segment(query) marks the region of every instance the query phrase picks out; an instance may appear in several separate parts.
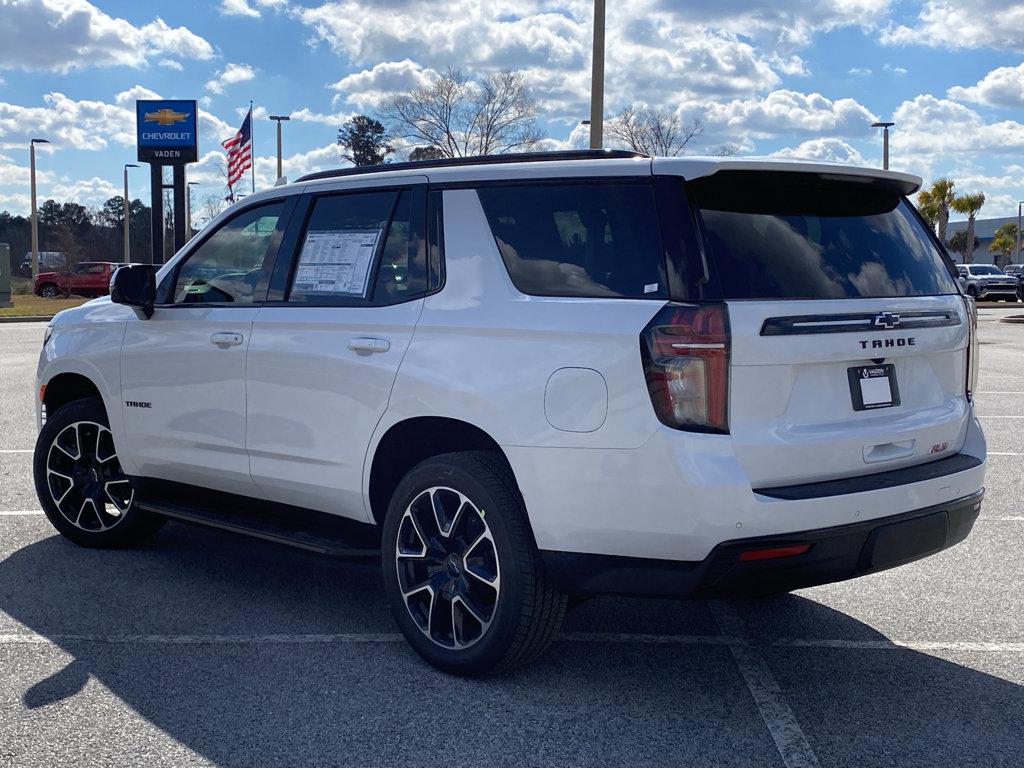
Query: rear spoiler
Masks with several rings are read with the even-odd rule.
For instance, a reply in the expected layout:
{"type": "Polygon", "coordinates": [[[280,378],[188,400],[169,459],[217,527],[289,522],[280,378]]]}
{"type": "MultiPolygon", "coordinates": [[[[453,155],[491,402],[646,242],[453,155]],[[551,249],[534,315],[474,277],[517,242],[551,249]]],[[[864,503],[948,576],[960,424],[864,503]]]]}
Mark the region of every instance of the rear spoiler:
{"type": "Polygon", "coordinates": [[[862,167],[795,159],[775,158],[745,158],[695,157],[691,156],[676,158],[653,158],[653,174],[677,174],[689,180],[710,176],[721,171],[789,172],[815,174],[829,180],[868,184],[909,196],[919,189],[924,181],[918,176],[901,172],[862,167]]]}

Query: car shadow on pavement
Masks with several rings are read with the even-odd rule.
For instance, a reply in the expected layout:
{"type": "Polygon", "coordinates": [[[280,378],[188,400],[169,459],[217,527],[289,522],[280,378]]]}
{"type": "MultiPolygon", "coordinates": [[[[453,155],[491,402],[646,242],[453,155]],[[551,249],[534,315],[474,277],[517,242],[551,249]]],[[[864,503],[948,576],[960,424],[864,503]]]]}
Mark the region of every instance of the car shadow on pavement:
{"type": "MultiPolygon", "coordinates": [[[[232,765],[779,765],[780,757],[725,644],[702,638],[721,635],[704,602],[593,599],[571,612],[562,638],[532,668],[479,682],[446,676],[423,664],[396,634],[384,600],[377,566],[331,560],[252,540],[172,523],[144,548],[119,551],[86,550],[53,535],[15,551],[0,563],[0,611],[64,650],[13,671],[12,723],[40,717],[80,698],[97,696],[93,679],[145,720],[208,762],[232,765]]],[[[1024,688],[1000,677],[1000,655],[963,655],[955,661],[912,650],[781,645],[754,632],[755,642],[823,765],[1019,765],[1024,757],[1024,688]]],[[[807,639],[884,640],[875,630],[846,615],[796,594],[737,605],[749,617],[770,612],[778,639],[789,630],[807,639]]],[[[112,725],[102,754],[104,762],[133,763],[132,745],[121,745],[125,727],[112,725]]],[[[90,732],[75,755],[77,732],[72,724],[64,734],[67,761],[87,763],[103,733],[90,732]]],[[[19,755],[14,763],[34,763],[31,755],[19,755]]]]}

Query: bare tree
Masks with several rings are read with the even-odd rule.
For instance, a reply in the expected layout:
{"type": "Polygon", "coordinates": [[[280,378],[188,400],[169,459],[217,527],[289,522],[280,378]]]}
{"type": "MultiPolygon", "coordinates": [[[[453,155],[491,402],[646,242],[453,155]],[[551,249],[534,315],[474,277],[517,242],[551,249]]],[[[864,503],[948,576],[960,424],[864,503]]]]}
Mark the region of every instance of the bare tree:
{"type": "Polygon", "coordinates": [[[226,200],[222,197],[216,194],[209,193],[203,196],[200,202],[200,215],[199,220],[203,225],[207,224],[219,215],[223,211],[226,206],[226,200]]]}
{"type": "Polygon", "coordinates": [[[682,154],[686,147],[703,133],[705,123],[698,117],[684,123],[678,113],[660,108],[655,109],[629,104],[606,124],[605,131],[608,137],[621,143],[633,150],[647,155],[673,157],[682,154]]]}
{"type": "Polygon", "coordinates": [[[380,115],[390,128],[393,136],[405,139],[418,146],[434,147],[444,157],[499,154],[532,149],[545,137],[537,122],[538,106],[530,94],[522,74],[507,71],[485,75],[475,82],[467,80],[458,70],[449,69],[446,73],[407,94],[397,96],[386,102],[380,111],[380,115]]]}

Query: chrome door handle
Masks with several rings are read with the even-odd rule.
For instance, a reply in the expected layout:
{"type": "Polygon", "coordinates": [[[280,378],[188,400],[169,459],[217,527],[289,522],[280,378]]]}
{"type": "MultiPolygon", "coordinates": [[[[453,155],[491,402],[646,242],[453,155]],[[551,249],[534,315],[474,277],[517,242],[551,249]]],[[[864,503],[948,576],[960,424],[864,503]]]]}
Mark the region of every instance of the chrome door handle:
{"type": "Polygon", "coordinates": [[[226,332],[218,332],[212,334],[210,338],[211,343],[223,348],[241,345],[243,341],[243,335],[238,333],[226,332]]]}
{"type": "Polygon", "coordinates": [[[372,338],[351,338],[348,345],[350,350],[358,352],[367,352],[372,353],[385,352],[390,349],[390,343],[388,339],[372,338]]]}

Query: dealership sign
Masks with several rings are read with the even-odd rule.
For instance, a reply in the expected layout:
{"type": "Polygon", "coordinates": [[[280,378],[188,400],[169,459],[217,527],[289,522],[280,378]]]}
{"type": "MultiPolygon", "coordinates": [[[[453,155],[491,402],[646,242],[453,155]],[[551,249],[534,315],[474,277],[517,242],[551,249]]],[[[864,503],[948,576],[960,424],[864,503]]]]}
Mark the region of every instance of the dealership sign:
{"type": "Polygon", "coordinates": [[[175,165],[198,161],[197,144],[197,102],[193,100],[141,100],[136,102],[137,114],[137,130],[138,160],[163,165],[175,165]]]}

